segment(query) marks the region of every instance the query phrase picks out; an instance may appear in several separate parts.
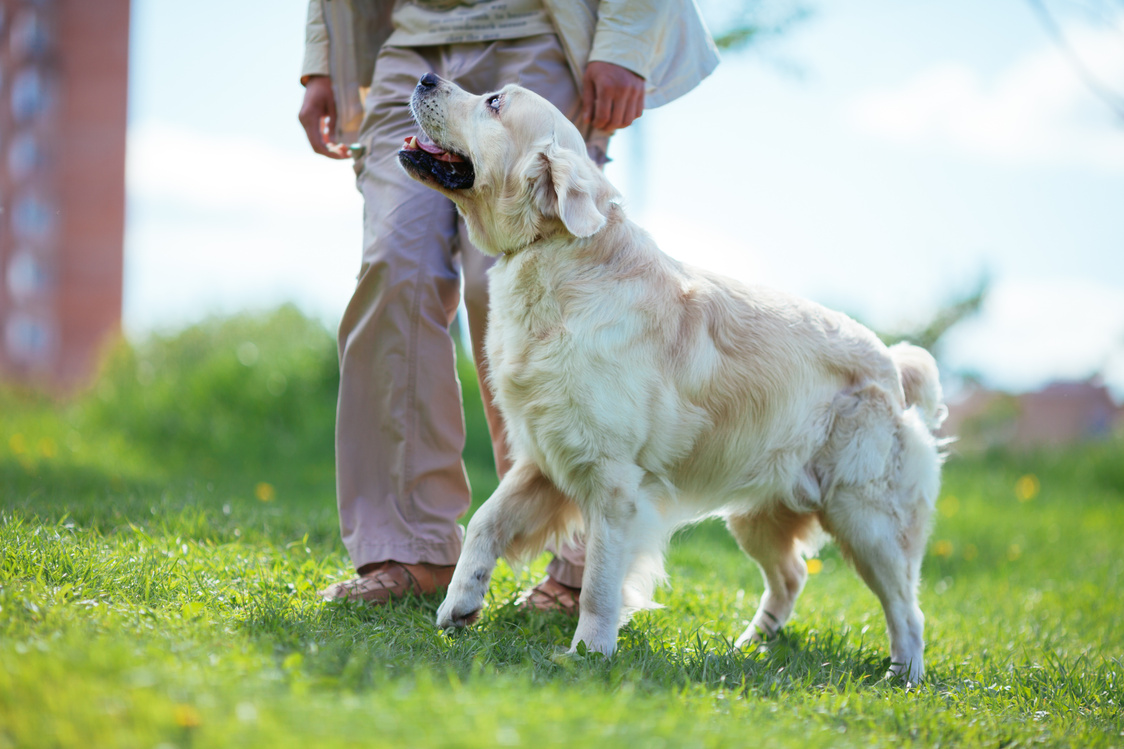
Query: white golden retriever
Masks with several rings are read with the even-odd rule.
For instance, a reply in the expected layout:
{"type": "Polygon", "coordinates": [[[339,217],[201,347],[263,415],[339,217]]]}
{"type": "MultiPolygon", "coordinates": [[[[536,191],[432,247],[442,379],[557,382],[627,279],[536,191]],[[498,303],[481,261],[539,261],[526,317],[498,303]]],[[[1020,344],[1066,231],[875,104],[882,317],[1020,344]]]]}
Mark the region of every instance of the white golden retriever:
{"type": "Polygon", "coordinates": [[[579,131],[548,101],[516,85],[477,97],[429,73],[418,83],[410,106],[425,135],[408,139],[398,158],[410,175],[454,200],[478,248],[499,258],[490,274],[492,311],[486,340],[490,380],[509,431],[515,465],[468,525],[465,547],[436,620],[440,628],[464,627],[478,616],[497,558],[539,554],[547,542],[585,528],[587,559],[573,644],[611,655],[620,626],[635,609],[650,606],[667,539],[676,528],[708,516],[722,516],[742,549],[758,563],[766,583],[760,606],[738,646],[770,636],[789,619],[808,572],[803,556],[815,552],[823,531],[829,532],[883,605],[890,633],[892,672],[915,682],[923,675],[923,618],[916,595],[930,512],[938,493],[942,457],[934,434],[945,414],[935,361],[925,350],[909,345],[884,346],[875,335],[846,316],[784,293],[740,284],[668,258],[645,232],[627,219],[616,191],[588,157],[579,131]]]}

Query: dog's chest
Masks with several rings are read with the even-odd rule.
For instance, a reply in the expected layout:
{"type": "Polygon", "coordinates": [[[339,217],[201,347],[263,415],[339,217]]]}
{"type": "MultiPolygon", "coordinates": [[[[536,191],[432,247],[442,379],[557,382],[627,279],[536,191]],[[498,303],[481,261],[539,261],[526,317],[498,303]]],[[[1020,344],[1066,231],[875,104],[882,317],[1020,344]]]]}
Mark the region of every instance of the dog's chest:
{"type": "Polygon", "coordinates": [[[584,379],[590,375],[581,346],[577,345],[564,309],[555,296],[542,287],[530,293],[493,294],[487,342],[491,375],[502,405],[513,412],[542,407],[552,400],[565,397],[561,390],[565,383],[577,377],[584,379]]]}
{"type": "Polygon", "coordinates": [[[491,300],[488,339],[490,364],[494,376],[521,377],[538,360],[555,356],[566,346],[567,323],[572,323],[574,301],[563,291],[568,285],[565,277],[537,258],[512,258],[499,262],[490,273],[491,300]]]}
{"type": "MultiPolygon", "coordinates": [[[[631,443],[642,438],[643,428],[628,416],[652,387],[648,380],[656,368],[636,364],[639,337],[633,334],[633,314],[620,299],[584,279],[584,285],[570,284],[568,278],[541,273],[515,273],[519,268],[497,266],[491,275],[492,300],[487,343],[490,373],[498,402],[510,426],[514,440],[539,455],[568,453],[577,434],[596,435],[595,442],[616,440],[631,443]]],[[[585,448],[603,450],[609,446],[587,444],[585,448]]]]}

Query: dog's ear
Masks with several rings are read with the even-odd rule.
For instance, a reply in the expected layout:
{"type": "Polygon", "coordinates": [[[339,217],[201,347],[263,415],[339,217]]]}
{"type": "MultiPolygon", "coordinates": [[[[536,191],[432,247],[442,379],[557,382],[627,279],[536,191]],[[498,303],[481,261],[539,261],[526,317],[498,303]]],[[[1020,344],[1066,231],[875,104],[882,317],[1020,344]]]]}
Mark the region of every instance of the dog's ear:
{"type": "Polygon", "coordinates": [[[539,156],[534,195],[536,206],[543,215],[557,217],[571,234],[580,238],[592,236],[603,228],[607,220],[597,206],[598,195],[603,192],[601,184],[604,178],[588,158],[552,143],[539,156]]]}

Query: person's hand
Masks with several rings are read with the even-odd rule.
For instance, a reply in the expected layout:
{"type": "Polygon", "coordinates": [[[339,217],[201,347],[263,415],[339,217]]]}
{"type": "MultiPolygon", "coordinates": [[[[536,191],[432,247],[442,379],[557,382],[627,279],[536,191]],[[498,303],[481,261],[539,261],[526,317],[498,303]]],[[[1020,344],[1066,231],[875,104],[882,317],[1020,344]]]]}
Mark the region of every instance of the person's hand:
{"type": "Polygon", "coordinates": [[[644,79],[627,69],[609,62],[591,61],[587,66],[583,77],[582,90],[582,120],[599,130],[607,132],[626,127],[642,114],[644,104],[645,88],[644,79]]]}
{"type": "Polygon", "coordinates": [[[306,83],[305,94],[299,114],[299,120],[304,128],[310,144],[315,152],[329,158],[340,159],[348,158],[346,146],[331,141],[330,137],[334,131],[336,119],[336,108],[330,77],[322,76],[309,76],[306,83]]]}

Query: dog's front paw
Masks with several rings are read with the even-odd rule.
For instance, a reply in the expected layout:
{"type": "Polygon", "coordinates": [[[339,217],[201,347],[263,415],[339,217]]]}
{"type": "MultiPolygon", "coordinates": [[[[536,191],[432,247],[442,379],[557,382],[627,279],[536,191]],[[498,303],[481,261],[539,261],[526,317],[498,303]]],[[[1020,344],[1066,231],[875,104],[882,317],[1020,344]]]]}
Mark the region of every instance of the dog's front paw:
{"type": "Polygon", "coordinates": [[[747,630],[742,633],[737,639],[734,644],[735,649],[740,649],[758,646],[763,643],[765,639],[760,631],[756,627],[750,626],[747,630]]]}
{"type": "Polygon", "coordinates": [[[478,620],[481,610],[479,606],[474,608],[468,607],[458,607],[451,597],[447,597],[437,610],[436,625],[443,630],[448,630],[456,628],[464,628],[478,620]]]}
{"type": "Polygon", "coordinates": [[[888,670],[884,677],[884,681],[902,686],[908,690],[920,684],[924,679],[924,669],[919,656],[916,662],[907,663],[892,661],[888,670]]]}

